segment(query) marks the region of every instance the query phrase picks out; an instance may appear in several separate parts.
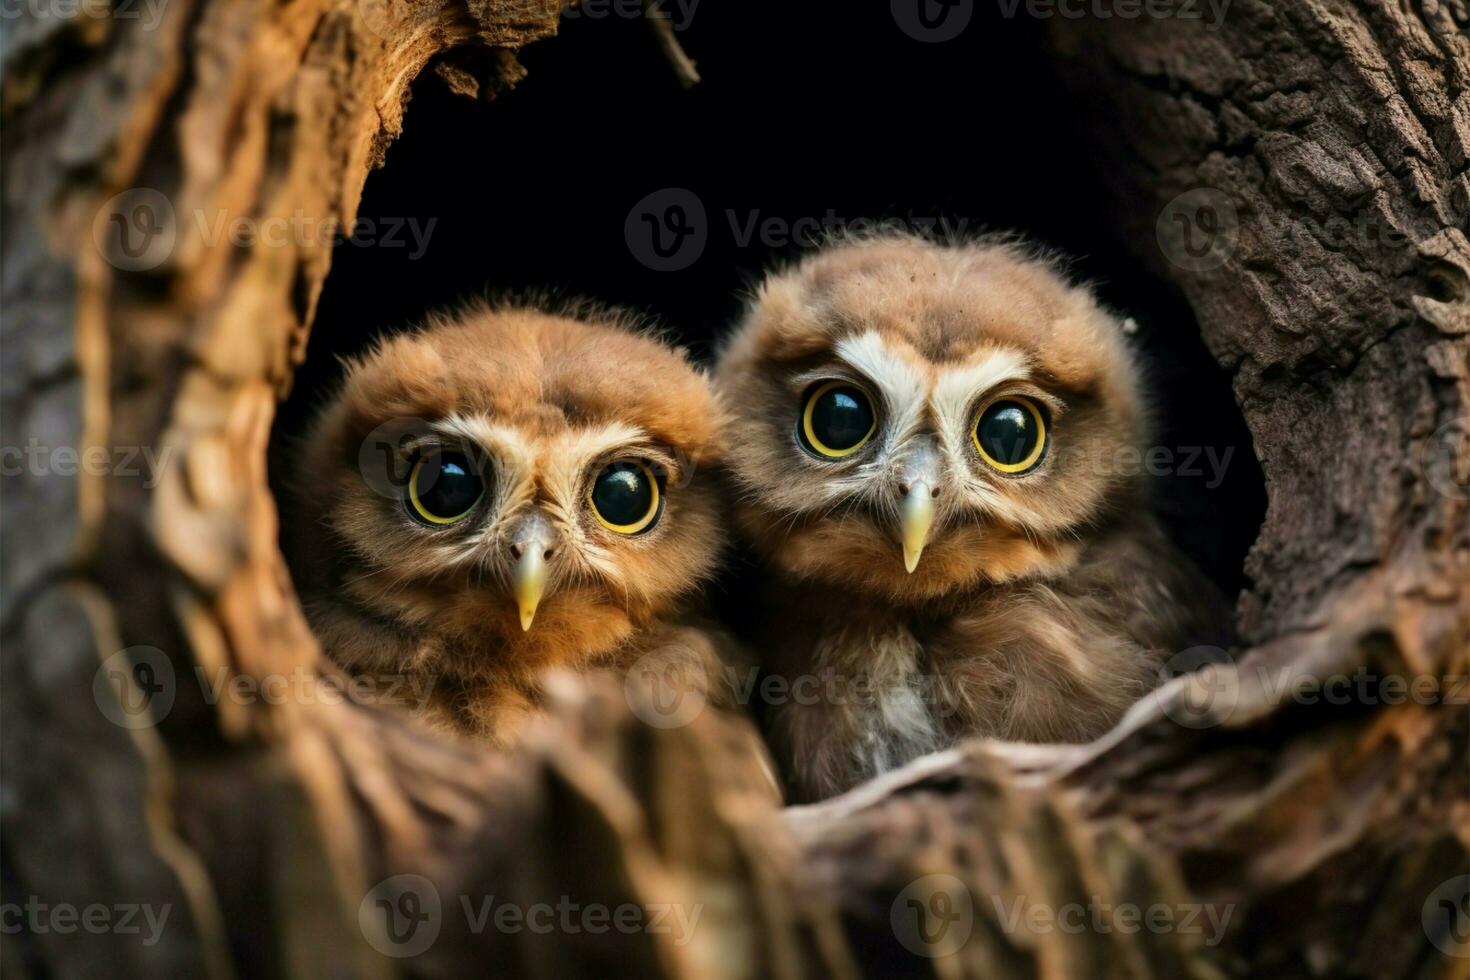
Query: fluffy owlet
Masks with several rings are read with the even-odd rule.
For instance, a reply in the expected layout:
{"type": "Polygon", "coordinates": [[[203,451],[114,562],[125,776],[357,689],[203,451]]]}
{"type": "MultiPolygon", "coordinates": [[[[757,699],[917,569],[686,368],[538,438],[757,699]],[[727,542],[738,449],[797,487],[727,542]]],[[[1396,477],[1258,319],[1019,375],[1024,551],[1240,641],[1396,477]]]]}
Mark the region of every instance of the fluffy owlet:
{"type": "Polygon", "coordinates": [[[538,707],[545,670],[625,669],[650,651],[674,651],[715,676],[718,637],[683,615],[688,601],[715,569],[725,535],[709,472],[720,451],[721,414],[706,379],[677,352],[612,312],[584,311],[576,318],[521,308],[480,307],[386,340],[347,367],[345,382],[296,451],[288,489],[295,505],[294,569],[309,618],[331,659],[361,678],[403,678],[436,725],[507,745],[538,707]]]}
{"type": "Polygon", "coordinates": [[[1139,371],[1119,325],[1085,288],[1071,285],[1048,263],[1000,241],[953,246],[890,238],[837,246],[765,281],[721,358],[715,381],[733,417],[726,455],[738,529],[764,568],[750,628],[765,671],[783,680],[769,704],[773,743],[796,798],[819,799],[969,734],[1028,741],[1085,741],[1102,734],[1154,681],[1167,654],[1228,636],[1225,608],[1214,588],[1168,540],[1149,511],[1137,456],[1147,444],[1147,418],[1139,371]]]}

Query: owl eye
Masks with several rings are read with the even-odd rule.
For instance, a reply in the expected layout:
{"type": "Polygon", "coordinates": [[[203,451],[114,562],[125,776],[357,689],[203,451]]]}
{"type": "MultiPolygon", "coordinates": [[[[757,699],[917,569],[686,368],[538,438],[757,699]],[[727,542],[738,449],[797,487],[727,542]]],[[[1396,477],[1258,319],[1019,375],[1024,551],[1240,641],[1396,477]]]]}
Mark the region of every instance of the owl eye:
{"type": "Polygon", "coordinates": [[[1003,473],[1022,473],[1034,467],[1041,460],[1046,444],[1046,425],[1041,411],[1037,405],[1028,399],[1017,397],[1010,397],[993,402],[982,411],[976,423],[973,435],[974,444],[982,457],[990,466],[1003,473]]]}
{"type": "Polygon", "coordinates": [[[799,430],[803,444],[811,451],[825,458],[842,458],[855,452],[869,440],[876,428],[876,416],[869,398],[863,390],[845,381],[829,381],[818,385],[809,392],[804,404],[799,430]]]}
{"type": "Polygon", "coordinates": [[[625,535],[635,535],[650,530],[656,523],[662,510],[662,495],[658,480],[649,465],[638,461],[624,461],[610,464],[599,473],[589,489],[588,500],[599,521],[610,530],[625,535]]]}
{"type": "Polygon", "coordinates": [[[450,525],[466,517],[483,495],[484,487],[482,480],[464,454],[451,451],[434,451],[424,455],[413,464],[407,488],[406,500],[411,517],[432,525],[450,525]]]}

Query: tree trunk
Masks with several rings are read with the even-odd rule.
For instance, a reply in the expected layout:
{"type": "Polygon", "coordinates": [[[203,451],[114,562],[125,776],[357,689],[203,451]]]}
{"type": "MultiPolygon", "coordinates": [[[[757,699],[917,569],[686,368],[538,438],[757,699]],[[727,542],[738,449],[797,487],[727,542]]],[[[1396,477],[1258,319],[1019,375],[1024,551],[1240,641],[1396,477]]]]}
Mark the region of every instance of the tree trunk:
{"type": "Polygon", "coordinates": [[[519,80],[516,48],[555,32],[559,0],[294,0],[177,0],[132,18],[114,15],[17,22],[6,41],[3,99],[4,445],[73,447],[107,463],[6,475],[3,593],[4,902],[169,908],[156,943],[119,929],[67,932],[31,909],[0,957],[13,976],[449,974],[482,969],[553,976],[575,969],[676,975],[1466,975],[1470,732],[1470,366],[1470,47],[1465,0],[1238,0],[1218,31],[1187,20],[1057,22],[1053,65],[1096,128],[1086,154],[1112,174],[1120,242],[1187,296],[1212,353],[1229,371],[1265,473],[1270,508],[1249,560],[1236,659],[1171,681],[1091,746],[965,745],[817,807],[772,809],[744,726],[705,714],[683,729],[638,724],[618,688],[565,695],[552,729],[503,760],[440,743],[391,714],[334,698],[281,561],[264,457],[272,413],[300,358],[331,255],[325,246],[208,248],[193,215],[354,217],[365,177],[400,130],[408,84],[430,61],[456,89],[488,98],[519,80]],[[699,913],[697,929],[474,929],[460,898],[490,896],[521,909],[561,901],[699,913]],[[210,685],[273,677],[301,685],[288,698],[209,698],[210,685]],[[1128,927],[1122,907],[1195,915],[1198,929],[1128,927]],[[392,917],[423,913],[437,935],[421,947],[392,917]],[[1336,697],[1290,685],[1342,676],[1336,697]],[[145,448],[168,465],[137,466],[145,448]]]}

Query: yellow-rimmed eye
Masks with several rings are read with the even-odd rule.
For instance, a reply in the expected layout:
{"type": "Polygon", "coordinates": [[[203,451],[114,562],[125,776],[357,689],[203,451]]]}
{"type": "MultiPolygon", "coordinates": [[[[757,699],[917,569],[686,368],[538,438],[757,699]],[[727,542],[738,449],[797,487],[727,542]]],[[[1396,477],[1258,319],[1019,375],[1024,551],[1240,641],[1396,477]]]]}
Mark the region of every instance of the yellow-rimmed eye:
{"type": "Polygon", "coordinates": [[[876,415],[868,395],[860,388],[846,381],[829,381],[818,385],[809,392],[805,400],[800,422],[800,434],[804,445],[814,453],[827,458],[841,458],[853,454],[870,439],[876,428],[876,415]]]}
{"type": "Polygon", "coordinates": [[[634,535],[650,530],[660,517],[662,506],[662,495],[658,480],[650,467],[641,461],[624,461],[610,464],[599,473],[588,490],[588,501],[594,513],[602,525],[619,534],[634,535]]]}
{"type": "Polygon", "coordinates": [[[483,495],[484,483],[464,454],[451,451],[435,451],[422,456],[413,465],[407,487],[406,500],[411,515],[424,522],[434,525],[454,524],[469,514],[483,495]]]}
{"type": "Polygon", "coordinates": [[[1046,447],[1046,423],[1040,408],[1029,399],[1013,396],[993,401],[979,414],[972,437],[978,452],[989,465],[1003,473],[1022,473],[1034,467],[1041,459],[1046,447]]]}

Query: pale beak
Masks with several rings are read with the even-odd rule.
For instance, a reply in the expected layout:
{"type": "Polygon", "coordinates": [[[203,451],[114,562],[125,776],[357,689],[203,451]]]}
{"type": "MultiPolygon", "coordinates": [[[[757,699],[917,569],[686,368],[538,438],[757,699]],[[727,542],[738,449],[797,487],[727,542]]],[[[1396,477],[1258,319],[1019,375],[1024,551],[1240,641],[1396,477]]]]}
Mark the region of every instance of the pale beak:
{"type": "Polygon", "coordinates": [[[521,518],[512,531],[510,553],[514,561],[511,579],[512,589],[518,606],[520,621],[523,631],[529,631],[542,598],[547,576],[547,560],[556,536],[544,514],[534,510],[521,518]]]}
{"type": "Polygon", "coordinates": [[[939,448],[933,436],[919,436],[907,448],[907,452],[900,465],[899,475],[902,500],[900,505],[901,523],[900,529],[905,568],[909,575],[913,573],[925,548],[934,518],[934,503],[942,478],[942,466],[939,448]]]}
{"type": "Polygon", "coordinates": [[[513,589],[519,610],[520,621],[523,631],[530,631],[536,611],[542,597],[546,576],[546,564],[543,547],[530,547],[525,550],[517,561],[513,573],[513,589]]]}
{"type": "Polygon", "coordinates": [[[934,516],[934,503],[931,489],[926,483],[918,482],[911,485],[903,501],[901,527],[905,570],[912,575],[925,547],[934,516]]]}

